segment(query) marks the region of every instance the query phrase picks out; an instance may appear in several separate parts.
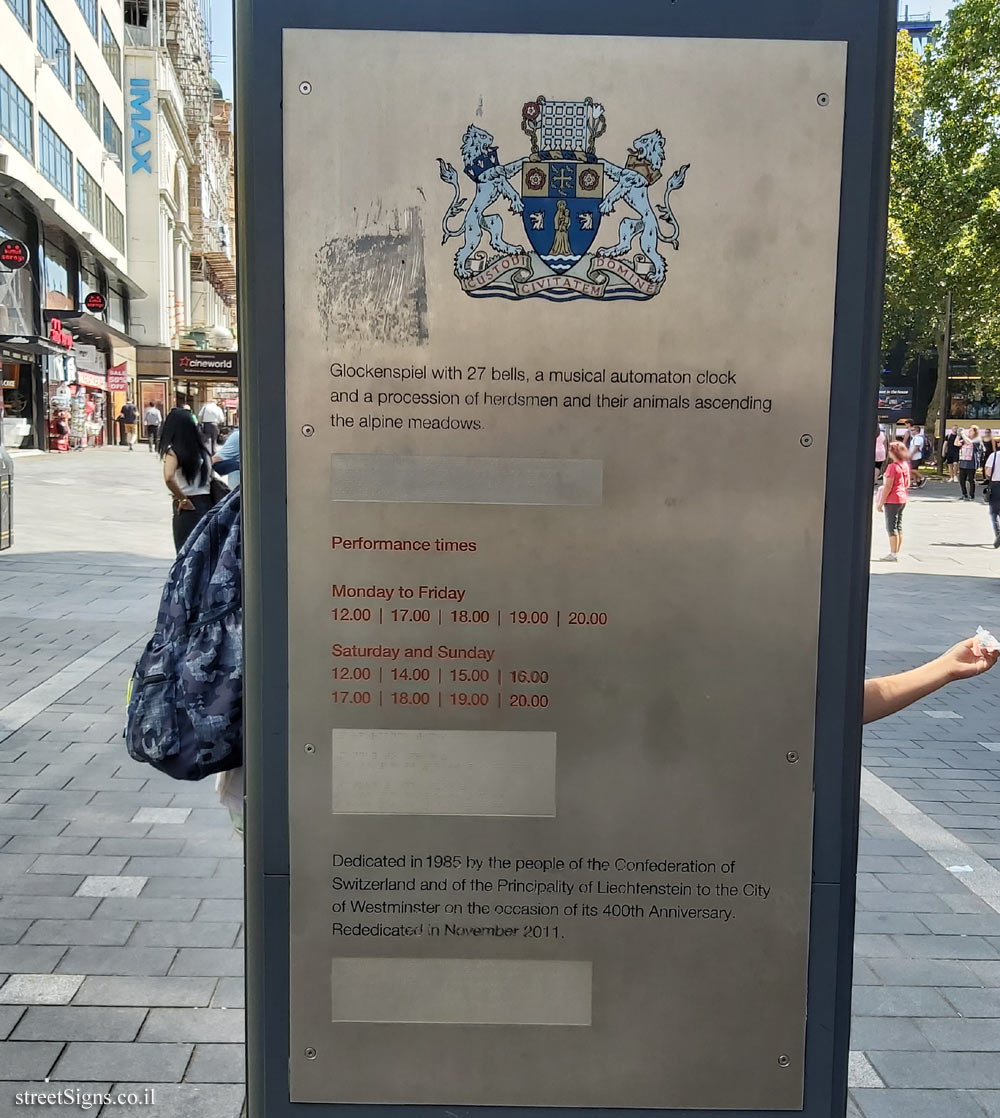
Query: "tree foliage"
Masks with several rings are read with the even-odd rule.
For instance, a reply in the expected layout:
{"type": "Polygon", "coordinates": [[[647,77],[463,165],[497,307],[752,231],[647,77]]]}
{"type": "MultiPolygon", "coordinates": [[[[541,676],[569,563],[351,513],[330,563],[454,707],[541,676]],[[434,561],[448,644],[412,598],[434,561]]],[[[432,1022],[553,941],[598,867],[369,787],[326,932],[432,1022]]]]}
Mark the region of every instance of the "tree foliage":
{"type": "Polygon", "coordinates": [[[898,37],[883,346],[888,353],[894,350],[899,362],[935,344],[946,293],[953,293],[953,333],[955,349],[974,354],[982,374],[992,380],[1000,379],[1000,0],[961,0],[951,11],[946,27],[919,56],[904,31],[898,37]]]}

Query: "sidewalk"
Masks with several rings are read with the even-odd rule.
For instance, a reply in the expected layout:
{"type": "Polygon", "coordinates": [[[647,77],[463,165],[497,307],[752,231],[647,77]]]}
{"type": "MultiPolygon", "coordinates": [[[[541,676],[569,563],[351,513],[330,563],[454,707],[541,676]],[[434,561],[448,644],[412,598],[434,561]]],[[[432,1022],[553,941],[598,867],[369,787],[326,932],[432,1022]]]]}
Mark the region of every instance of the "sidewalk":
{"type": "Polygon", "coordinates": [[[13,1106],[16,1092],[67,1089],[106,1093],[154,1091],[155,1106],[104,1106],[104,1114],[166,1118],[237,1118],[243,1101],[242,850],[208,782],[182,785],[128,759],[121,736],[125,691],[132,667],[149,634],[172,551],[168,501],[163,491],[158,460],[141,447],[132,453],[116,448],[17,461],[15,468],[15,547],[0,559],[0,981],[0,1115],[53,1113],[50,1106],[13,1106]]]}
{"type": "MultiPolygon", "coordinates": [[[[12,1106],[17,1091],[69,1088],[106,1092],[155,1090],[155,1106],[105,1106],[100,1118],[237,1118],[242,1102],[242,851],[209,784],[180,785],[129,760],[121,738],[125,688],[134,660],[148,636],[173,547],[158,462],[145,451],[107,450],[17,460],[15,468],[15,546],[0,562],[0,1115],[51,1114],[52,1107],[12,1106]]],[[[851,1105],[853,1118],[1000,1118],[1000,710],[1000,671],[958,686],[870,729],[865,744],[851,1105]]],[[[913,665],[982,625],[1000,633],[1000,552],[994,552],[986,508],[954,501],[955,487],[931,484],[915,497],[906,519],[908,556],[898,565],[873,563],[869,670],[876,674],[913,665]]],[[[877,518],[874,555],[885,552],[883,527],[877,518]]]]}
{"type": "MultiPolygon", "coordinates": [[[[978,1118],[1000,1115],[1000,827],[1000,676],[959,683],[866,731],[858,895],[852,1072],[854,1113],[870,1118],[978,1118]]],[[[961,503],[957,484],[932,482],[913,497],[904,519],[904,556],[898,566],[873,562],[869,621],[868,672],[875,675],[901,670],[934,655],[982,625],[1000,633],[1000,561],[984,503],[961,503]]],[[[873,521],[873,557],[887,551],[881,516],[873,521]]]]}

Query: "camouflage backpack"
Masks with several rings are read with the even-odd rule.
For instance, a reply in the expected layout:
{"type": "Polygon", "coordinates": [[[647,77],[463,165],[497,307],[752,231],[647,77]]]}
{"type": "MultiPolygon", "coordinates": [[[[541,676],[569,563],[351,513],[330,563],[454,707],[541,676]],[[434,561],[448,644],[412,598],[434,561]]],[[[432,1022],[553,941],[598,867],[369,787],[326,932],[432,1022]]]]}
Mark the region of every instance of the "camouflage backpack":
{"type": "Polygon", "coordinates": [[[125,740],[131,758],[149,764],[177,780],[194,780],[242,765],[242,716],[243,658],[241,578],[240,493],[238,488],[203,517],[177,556],[164,588],[154,633],[138,661],[129,688],[125,740]]]}

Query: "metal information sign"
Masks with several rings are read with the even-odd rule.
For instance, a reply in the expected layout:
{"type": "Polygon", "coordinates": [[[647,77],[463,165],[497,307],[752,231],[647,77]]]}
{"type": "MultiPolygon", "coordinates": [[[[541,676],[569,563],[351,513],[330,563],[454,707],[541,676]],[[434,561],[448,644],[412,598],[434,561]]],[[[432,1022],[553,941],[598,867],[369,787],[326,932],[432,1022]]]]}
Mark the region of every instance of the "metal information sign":
{"type": "MultiPolygon", "coordinates": [[[[247,420],[248,918],[251,1113],[270,1116],[341,1103],[833,1114],[844,1090],[847,966],[854,831],[842,816],[855,791],[844,758],[856,754],[861,616],[838,628],[839,662],[830,672],[829,609],[864,611],[863,592],[829,580],[831,509],[853,516],[861,494],[861,440],[846,485],[828,472],[828,433],[838,410],[871,429],[875,261],[853,256],[869,292],[852,311],[866,375],[838,383],[845,256],[844,196],[859,188],[847,62],[860,26],[892,31],[876,4],[856,4],[839,34],[707,35],[690,19],[680,33],[620,35],[570,19],[536,27],[397,26],[394,17],[284,13],[279,34],[279,177],[259,170],[273,144],[243,152],[247,420]],[[277,340],[252,309],[275,301],[262,226],[262,181],[282,222],[285,322],[277,340]],[[285,372],[280,401],[254,379],[274,357],[285,372]],[[806,1028],[816,1014],[829,1023],[822,1041],[806,1028]]],[[[883,162],[866,166],[864,238],[875,228],[883,162]]],[[[870,55],[872,101],[886,96],[870,55]]],[[[242,35],[264,33],[246,5],[242,35]]]]}

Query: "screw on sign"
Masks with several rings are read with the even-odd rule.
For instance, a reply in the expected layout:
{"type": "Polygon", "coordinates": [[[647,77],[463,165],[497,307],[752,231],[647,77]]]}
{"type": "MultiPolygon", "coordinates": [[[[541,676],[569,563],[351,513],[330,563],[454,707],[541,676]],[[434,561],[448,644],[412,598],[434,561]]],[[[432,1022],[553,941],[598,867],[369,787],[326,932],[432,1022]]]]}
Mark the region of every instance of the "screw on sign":
{"type": "Polygon", "coordinates": [[[25,267],[29,262],[30,254],[26,245],[21,241],[14,239],[6,239],[0,242],[0,265],[11,270],[18,270],[25,267]]]}
{"type": "Polygon", "coordinates": [[[91,292],[85,297],[84,304],[86,309],[93,314],[99,314],[105,312],[107,305],[107,301],[104,295],[98,292],[91,292]]]}

